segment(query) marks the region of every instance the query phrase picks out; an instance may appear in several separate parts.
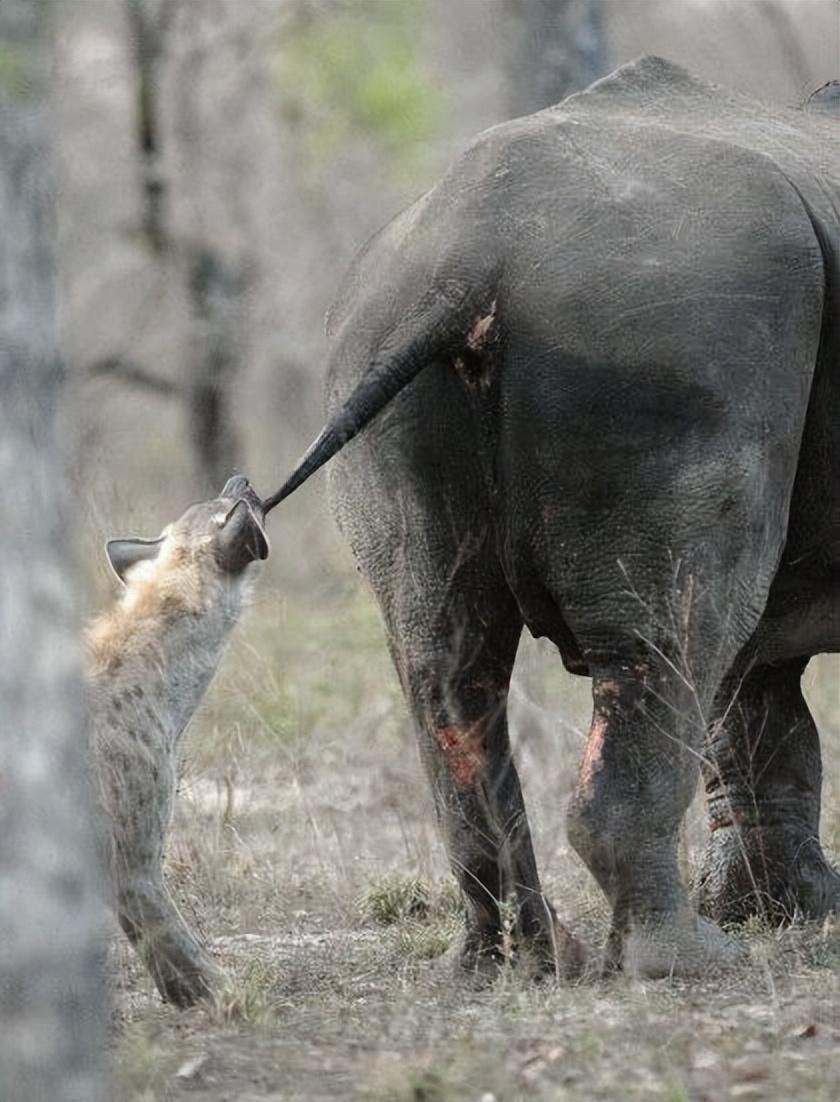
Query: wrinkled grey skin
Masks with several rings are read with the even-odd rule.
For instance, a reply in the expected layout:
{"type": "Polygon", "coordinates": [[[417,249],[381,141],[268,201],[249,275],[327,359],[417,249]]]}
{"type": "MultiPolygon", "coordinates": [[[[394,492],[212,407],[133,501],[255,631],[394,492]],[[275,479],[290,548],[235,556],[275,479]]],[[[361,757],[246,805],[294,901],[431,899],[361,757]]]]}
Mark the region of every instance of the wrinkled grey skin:
{"type": "Polygon", "coordinates": [[[496,953],[504,932],[500,899],[519,904],[514,940],[551,966],[553,930],[541,890],[505,720],[509,680],[522,627],[554,641],[568,669],[593,677],[593,722],[568,820],[569,838],[613,905],[608,961],[650,975],[695,971],[738,959],[741,950],[715,923],[756,913],[822,915],[838,907],[840,881],[823,857],[818,834],[821,776],[818,738],[798,683],[810,655],[840,649],[840,258],[840,123],[830,86],[803,110],[772,110],[702,83],[661,59],[649,58],[621,69],[557,107],[484,132],[433,189],[384,228],[359,255],[329,318],[328,428],[269,508],[385,408],[329,470],[338,521],[380,602],[394,661],[414,717],[449,857],[468,907],[460,960],[470,968],[496,953]],[[700,919],[689,902],[676,860],[678,832],[703,763],[712,831],[699,882],[700,919]]]}
{"type": "Polygon", "coordinates": [[[193,505],[156,540],[111,540],[107,546],[111,564],[125,587],[121,603],[91,628],[92,668],[89,679],[91,764],[99,802],[99,841],[110,886],[111,901],[123,929],[150,972],[163,998],[183,1008],[220,990],[225,978],[182,917],[164,881],[163,860],[176,787],[179,744],[183,733],[211,681],[239,615],[252,578],[250,564],[269,555],[260,502],[244,476],[234,476],[216,499],[193,505]]]}

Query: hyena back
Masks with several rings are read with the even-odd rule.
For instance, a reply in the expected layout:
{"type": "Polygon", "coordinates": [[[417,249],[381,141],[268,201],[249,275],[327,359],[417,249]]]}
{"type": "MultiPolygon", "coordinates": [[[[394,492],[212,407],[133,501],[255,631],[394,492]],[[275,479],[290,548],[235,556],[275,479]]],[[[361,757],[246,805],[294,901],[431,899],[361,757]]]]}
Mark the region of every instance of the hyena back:
{"type": "Polygon", "coordinates": [[[113,905],[122,928],[149,969],[163,998],[184,1007],[218,989],[224,977],[180,915],[163,879],[163,857],[175,794],[178,742],[212,678],[243,605],[252,572],[250,564],[269,555],[261,502],[243,476],[230,479],[217,499],[192,506],[156,540],[113,540],[106,546],[112,566],[125,587],[120,602],[92,625],[89,635],[90,665],[89,680],[92,764],[99,802],[99,831],[113,905]]]}

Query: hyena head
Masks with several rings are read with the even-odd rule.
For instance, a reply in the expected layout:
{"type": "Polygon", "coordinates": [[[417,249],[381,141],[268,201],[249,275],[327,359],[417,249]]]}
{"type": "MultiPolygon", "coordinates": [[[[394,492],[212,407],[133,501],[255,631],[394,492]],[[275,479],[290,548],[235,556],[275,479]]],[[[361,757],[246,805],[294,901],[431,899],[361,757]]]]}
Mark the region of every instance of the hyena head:
{"type": "Polygon", "coordinates": [[[109,540],[106,546],[109,561],[117,577],[129,588],[124,598],[130,603],[132,589],[143,590],[152,581],[160,594],[168,594],[173,603],[198,612],[222,589],[238,591],[249,572],[245,569],[253,562],[268,558],[269,542],[265,531],[262,503],[244,476],[238,475],[228,480],[219,497],[190,506],[178,520],[166,527],[159,537],[152,539],[133,538],[109,540]]]}

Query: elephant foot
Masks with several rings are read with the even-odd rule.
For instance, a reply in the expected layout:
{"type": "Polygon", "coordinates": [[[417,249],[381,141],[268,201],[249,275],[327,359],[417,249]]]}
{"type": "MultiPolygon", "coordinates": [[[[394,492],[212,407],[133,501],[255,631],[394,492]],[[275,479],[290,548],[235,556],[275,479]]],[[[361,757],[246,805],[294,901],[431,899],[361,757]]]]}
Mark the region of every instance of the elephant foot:
{"type": "Polygon", "coordinates": [[[616,931],[611,935],[606,964],[608,969],[621,969],[627,974],[638,978],[695,977],[718,971],[723,971],[747,962],[749,958],[749,949],[712,923],[687,908],[676,915],[645,923],[634,923],[624,935],[616,931]]]}
{"type": "Polygon", "coordinates": [[[589,956],[583,943],[555,917],[552,923],[552,928],[538,937],[524,942],[519,951],[520,961],[538,978],[548,978],[554,976],[557,980],[572,981],[580,979],[585,973],[589,956]]]}
{"type": "Polygon", "coordinates": [[[840,876],[825,859],[818,839],[808,830],[727,825],[714,830],[707,845],[697,890],[698,907],[702,913],[718,923],[738,923],[756,915],[782,925],[797,916],[815,920],[840,911],[840,876]]]}
{"type": "Polygon", "coordinates": [[[580,978],[586,969],[587,955],[584,944],[554,917],[552,927],[536,936],[520,938],[515,941],[501,931],[483,931],[467,927],[458,935],[440,960],[442,966],[462,977],[470,977],[481,982],[493,982],[504,967],[513,967],[529,978],[536,980],[554,976],[559,980],[570,981],[580,978]]]}
{"type": "Polygon", "coordinates": [[[453,940],[447,949],[435,963],[435,970],[459,982],[467,982],[476,986],[486,986],[494,982],[505,963],[500,937],[482,936],[479,932],[465,927],[453,940]]]}

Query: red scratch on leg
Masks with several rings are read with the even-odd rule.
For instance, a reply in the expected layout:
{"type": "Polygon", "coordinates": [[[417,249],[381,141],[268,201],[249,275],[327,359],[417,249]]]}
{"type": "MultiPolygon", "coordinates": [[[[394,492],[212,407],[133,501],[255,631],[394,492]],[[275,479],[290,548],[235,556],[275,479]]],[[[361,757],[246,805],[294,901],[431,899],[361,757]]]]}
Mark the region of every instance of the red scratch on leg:
{"type": "Polygon", "coordinates": [[[601,715],[596,715],[592,722],[582,763],[579,771],[578,787],[582,789],[592,787],[595,773],[601,768],[604,740],[607,728],[607,718],[601,715]]]}
{"type": "Polygon", "coordinates": [[[443,751],[450,771],[456,783],[463,788],[473,787],[478,773],[485,764],[485,750],[480,722],[469,725],[450,725],[437,729],[435,733],[439,745],[443,751]]]}

